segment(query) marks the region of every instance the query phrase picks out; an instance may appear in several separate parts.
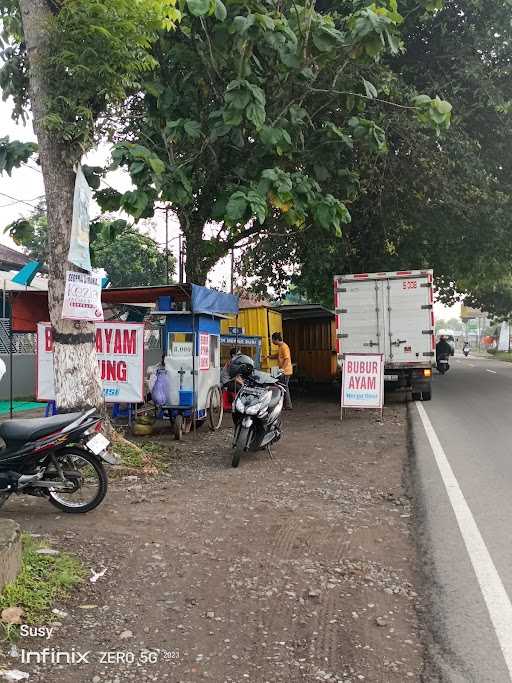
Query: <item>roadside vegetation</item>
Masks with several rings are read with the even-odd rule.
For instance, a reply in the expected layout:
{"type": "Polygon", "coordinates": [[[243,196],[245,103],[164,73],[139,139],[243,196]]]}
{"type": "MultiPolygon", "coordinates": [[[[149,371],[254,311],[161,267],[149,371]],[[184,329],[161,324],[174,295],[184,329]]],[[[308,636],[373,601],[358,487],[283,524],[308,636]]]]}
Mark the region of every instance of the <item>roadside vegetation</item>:
{"type": "Polygon", "coordinates": [[[47,543],[36,539],[29,534],[22,534],[22,563],[20,571],[15,581],[6,585],[0,595],[0,610],[2,614],[2,624],[7,638],[11,639],[17,637],[19,624],[24,623],[41,625],[50,622],[56,618],[51,611],[56,601],[66,599],[74,588],[81,583],[86,572],[78,558],[65,552],[57,551],[52,552],[47,543]]]}

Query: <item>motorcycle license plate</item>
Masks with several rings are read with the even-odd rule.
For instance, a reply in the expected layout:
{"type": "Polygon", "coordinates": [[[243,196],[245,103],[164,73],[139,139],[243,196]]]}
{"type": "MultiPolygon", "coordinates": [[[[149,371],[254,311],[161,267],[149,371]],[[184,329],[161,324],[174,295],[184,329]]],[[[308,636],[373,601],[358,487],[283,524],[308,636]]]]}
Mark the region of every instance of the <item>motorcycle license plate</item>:
{"type": "Polygon", "coordinates": [[[387,381],[398,381],[398,375],[384,375],[384,380],[387,381]]]}
{"type": "Polygon", "coordinates": [[[107,449],[111,442],[102,434],[98,433],[88,441],[86,445],[89,450],[97,456],[107,449]]]}
{"type": "Polygon", "coordinates": [[[440,364],[445,365],[449,364],[448,363],[448,361],[446,360],[442,360],[441,359],[440,364]]]}

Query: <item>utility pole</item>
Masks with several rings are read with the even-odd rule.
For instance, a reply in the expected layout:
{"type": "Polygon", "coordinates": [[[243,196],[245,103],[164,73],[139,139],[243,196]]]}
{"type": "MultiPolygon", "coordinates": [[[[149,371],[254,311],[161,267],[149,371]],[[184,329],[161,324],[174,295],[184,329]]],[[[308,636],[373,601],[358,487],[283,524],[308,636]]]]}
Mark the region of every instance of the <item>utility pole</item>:
{"type": "Polygon", "coordinates": [[[179,282],[182,283],[183,281],[183,243],[182,234],[180,231],[179,238],[179,256],[178,254],[179,282]]]}
{"type": "Polygon", "coordinates": [[[168,217],[169,209],[170,208],[166,207],[165,212],[165,245],[166,255],[165,253],[166,259],[166,284],[169,284],[169,242],[168,221],[168,217]]]}
{"type": "Polygon", "coordinates": [[[231,264],[230,291],[232,295],[234,291],[234,248],[232,248],[231,251],[231,264]]]}

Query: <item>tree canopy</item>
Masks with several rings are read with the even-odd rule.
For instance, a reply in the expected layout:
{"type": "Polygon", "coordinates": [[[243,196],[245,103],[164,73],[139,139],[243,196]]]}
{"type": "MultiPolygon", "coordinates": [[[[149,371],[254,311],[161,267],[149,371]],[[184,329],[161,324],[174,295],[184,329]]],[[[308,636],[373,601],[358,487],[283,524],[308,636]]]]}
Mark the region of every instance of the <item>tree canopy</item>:
{"type": "Polygon", "coordinates": [[[158,65],[145,79],[141,95],[130,100],[125,125],[116,132],[113,162],[129,171],[135,189],[122,194],[109,190],[97,192],[97,199],[106,211],[122,208],[136,218],[151,216],[156,202],[164,202],[175,210],[186,239],[188,279],[203,282],[209,269],[233,247],[256,235],[305,234],[336,240],[350,221],[349,205],[357,191],[363,158],[383,156],[388,147],[384,130],[372,114],[374,101],[390,109],[400,106],[422,126],[429,125],[440,131],[450,126],[451,105],[437,96],[419,95],[412,87],[400,101],[393,101],[392,73],[382,60],[386,54],[400,54],[403,45],[400,32],[403,21],[395,1],[337,3],[335,12],[317,11],[314,1],[229,2],[190,0],[175,33],[161,36],[152,53],[158,65]]]}
{"type": "Polygon", "coordinates": [[[284,291],[290,279],[309,298],[332,304],[331,281],[335,273],[433,267],[442,300],[449,304],[462,294],[468,302],[494,312],[512,310],[511,266],[512,262],[511,182],[512,140],[508,123],[512,99],[510,5],[495,1],[464,3],[448,0],[431,20],[420,24],[409,17],[403,32],[405,52],[387,59],[397,100],[404,99],[411,90],[431,89],[454,104],[453,125],[448,134],[438,138],[432,136],[404,111],[385,107],[374,101],[371,105],[374,119],[385,129],[389,148],[388,155],[362,161],[361,183],[356,200],[351,207],[352,223],[345,227],[342,240],[335,241],[316,234],[314,250],[307,238],[299,238],[290,250],[286,240],[263,239],[250,245],[242,259],[244,274],[261,274],[255,286],[261,290],[271,284],[284,291]]]}

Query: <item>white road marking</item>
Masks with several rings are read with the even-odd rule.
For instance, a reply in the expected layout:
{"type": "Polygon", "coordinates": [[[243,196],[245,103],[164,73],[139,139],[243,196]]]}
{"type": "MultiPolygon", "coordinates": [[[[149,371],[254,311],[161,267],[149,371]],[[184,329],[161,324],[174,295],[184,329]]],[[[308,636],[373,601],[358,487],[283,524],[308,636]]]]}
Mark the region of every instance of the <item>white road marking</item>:
{"type": "Polygon", "coordinates": [[[493,374],[497,374],[497,371],[491,370],[490,369],[486,369],[486,371],[493,374]]]}
{"type": "Polygon", "coordinates": [[[417,401],[416,405],[445,487],[478,582],[492,622],[509,674],[512,682],[512,605],[510,600],[469,507],[466,501],[443,448],[423,405],[417,401]]]}

